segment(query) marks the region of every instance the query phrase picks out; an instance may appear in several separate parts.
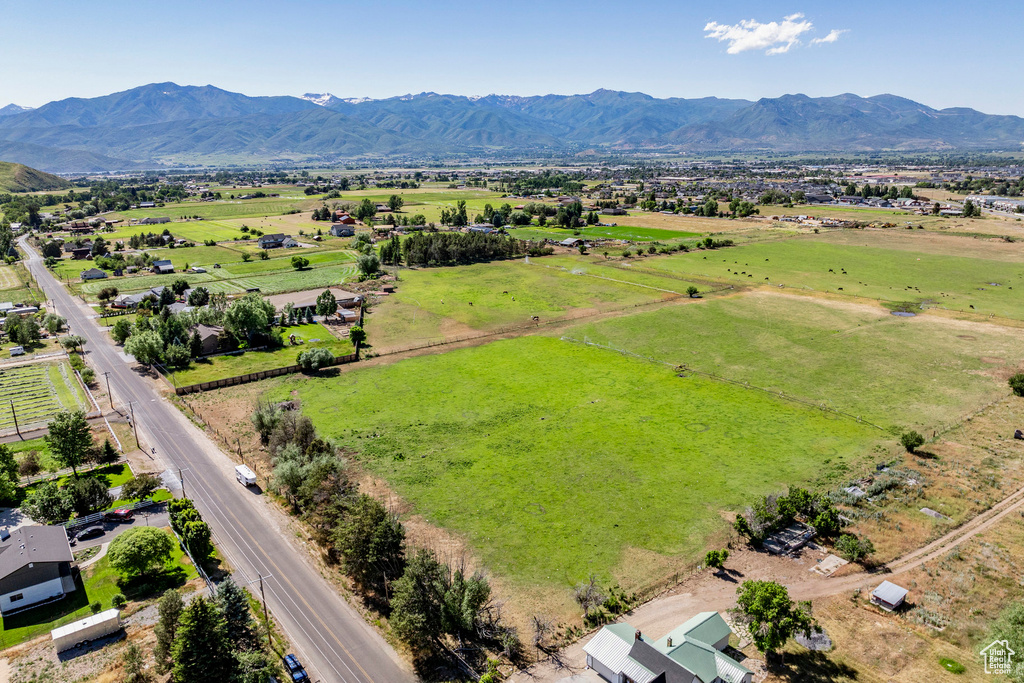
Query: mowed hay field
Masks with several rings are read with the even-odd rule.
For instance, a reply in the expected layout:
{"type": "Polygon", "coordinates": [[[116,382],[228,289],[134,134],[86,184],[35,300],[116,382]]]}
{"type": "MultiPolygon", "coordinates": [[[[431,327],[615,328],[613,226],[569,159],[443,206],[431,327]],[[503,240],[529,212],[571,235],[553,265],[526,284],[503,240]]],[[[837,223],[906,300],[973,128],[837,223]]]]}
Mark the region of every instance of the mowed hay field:
{"type": "Polygon", "coordinates": [[[699,251],[645,259],[643,267],[691,277],[708,278],[740,284],[782,286],[818,291],[836,292],[888,302],[924,301],[945,309],[1024,320],[1024,244],[964,237],[929,235],[927,239],[912,242],[892,231],[857,230],[798,237],[709,251],[699,251]]]}
{"type": "Polygon", "coordinates": [[[1006,379],[1024,364],[1024,337],[1019,329],[950,319],[942,316],[897,317],[881,306],[761,290],[744,294],[579,325],[564,332],[568,336],[655,358],[793,396],[855,415],[886,427],[925,429],[949,422],[1007,393],[1006,379]]]}
{"type": "Polygon", "coordinates": [[[640,305],[678,296],[674,293],[633,284],[582,276],[559,267],[546,267],[546,259],[531,259],[530,263],[521,260],[497,262],[457,267],[403,270],[395,292],[373,307],[367,329],[370,343],[379,351],[494,330],[507,326],[531,324],[533,316],[538,316],[541,322],[562,316],[640,305]]]}
{"type": "Polygon", "coordinates": [[[365,468],[386,480],[425,520],[463,536],[487,567],[522,587],[563,590],[595,572],[603,581],[619,580],[627,589],[644,586],[697,559],[711,540],[725,538],[729,524],[718,511],[742,508],[752,496],[801,483],[831,484],[829,470],[861,466],[881,432],[854,420],[842,419],[759,392],[695,376],[678,377],[673,369],[553,338],[532,336],[346,372],[327,378],[294,377],[268,384],[268,399],[297,398],[318,429],[350,450],[365,468]]]}

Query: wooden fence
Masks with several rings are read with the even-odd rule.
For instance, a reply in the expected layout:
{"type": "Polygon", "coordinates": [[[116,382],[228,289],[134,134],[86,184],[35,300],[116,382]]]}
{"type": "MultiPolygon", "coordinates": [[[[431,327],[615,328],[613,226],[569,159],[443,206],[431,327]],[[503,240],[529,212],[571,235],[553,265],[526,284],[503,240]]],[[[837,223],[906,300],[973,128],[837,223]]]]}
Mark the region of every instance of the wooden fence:
{"type": "MultiPolygon", "coordinates": [[[[207,382],[175,387],[176,395],[182,395],[242,384],[293,373],[299,372],[303,369],[299,364],[251,373],[207,382]]],[[[335,357],[333,362],[326,367],[354,362],[358,360],[358,349],[356,353],[343,356],[335,357]]]]}

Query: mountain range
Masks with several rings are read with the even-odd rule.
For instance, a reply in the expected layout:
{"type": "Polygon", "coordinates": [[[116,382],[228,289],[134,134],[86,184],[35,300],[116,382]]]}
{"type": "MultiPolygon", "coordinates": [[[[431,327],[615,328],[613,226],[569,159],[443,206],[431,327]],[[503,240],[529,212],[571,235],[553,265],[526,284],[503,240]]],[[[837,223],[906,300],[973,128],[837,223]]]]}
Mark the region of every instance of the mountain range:
{"type": "Polygon", "coordinates": [[[503,96],[470,97],[429,93],[382,99],[343,99],[327,93],[292,96],[252,97],[212,87],[156,83],[97,98],[69,98],[31,109],[10,105],[0,110],[0,157],[53,172],[87,172],[233,163],[271,163],[278,161],[334,163],[363,158],[529,155],[568,156],[588,151],[611,153],[707,151],[865,151],[886,150],[1019,149],[1024,139],[1024,118],[989,115],[967,108],[936,109],[892,94],[864,98],[852,94],[815,98],[799,94],[759,100],[656,98],[640,93],[600,90],[585,95],[503,96]]]}

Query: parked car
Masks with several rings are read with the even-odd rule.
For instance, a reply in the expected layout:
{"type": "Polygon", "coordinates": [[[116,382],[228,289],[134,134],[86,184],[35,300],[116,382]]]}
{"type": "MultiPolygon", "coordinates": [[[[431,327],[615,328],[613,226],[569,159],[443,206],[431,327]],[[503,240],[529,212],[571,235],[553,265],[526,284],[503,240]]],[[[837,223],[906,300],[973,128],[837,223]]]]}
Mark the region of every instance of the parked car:
{"type": "Polygon", "coordinates": [[[104,520],[118,522],[130,522],[134,519],[134,514],[133,510],[126,508],[120,508],[106,512],[104,515],[104,520]]]}
{"type": "Polygon", "coordinates": [[[101,536],[105,533],[105,529],[101,526],[90,526],[77,533],[75,538],[78,540],[82,540],[101,536]]]}
{"type": "Polygon", "coordinates": [[[294,654],[288,654],[283,659],[284,665],[290,676],[293,683],[304,683],[309,681],[308,675],[305,671],[301,663],[294,654]]]}

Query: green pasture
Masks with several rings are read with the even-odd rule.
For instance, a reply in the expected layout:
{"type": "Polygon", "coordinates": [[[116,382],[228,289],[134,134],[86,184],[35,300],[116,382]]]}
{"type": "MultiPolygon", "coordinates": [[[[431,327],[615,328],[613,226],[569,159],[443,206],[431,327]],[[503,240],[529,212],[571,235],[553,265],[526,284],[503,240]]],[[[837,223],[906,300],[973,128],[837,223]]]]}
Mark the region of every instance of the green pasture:
{"type": "Polygon", "coordinates": [[[586,324],[565,331],[565,335],[699,370],[850,413],[885,427],[913,428],[926,431],[988,403],[1007,391],[999,369],[1018,365],[1024,358],[1024,343],[1018,330],[985,324],[955,323],[933,316],[897,317],[881,307],[847,305],[771,292],[756,292],[748,295],[705,301],[586,324]]]}
{"type": "Polygon", "coordinates": [[[509,235],[521,239],[549,239],[560,241],[574,236],[593,239],[612,239],[639,242],[668,241],[698,237],[698,233],[655,228],[649,228],[625,226],[605,226],[595,225],[577,229],[531,226],[514,228],[508,227],[509,235]]]}
{"type": "MultiPolygon", "coordinates": [[[[272,198],[245,200],[232,200],[226,198],[220,201],[210,202],[187,202],[167,204],[163,207],[130,210],[119,212],[116,217],[126,219],[141,219],[151,217],[169,217],[174,221],[187,217],[199,216],[204,219],[242,218],[278,215],[293,209],[311,209],[314,205],[312,199],[272,198]]],[[[161,230],[169,225],[159,226],[139,226],[145,228],[157,228],[161,230]]],[[[235,195],[248,193],[244,188],[234,191],[235,195]]],[[[191,221],[198,226],[207,221],[191,221]]]]}
{"type": "Polygon", "coordinates": [[[91,408],[74,372],[66,362],[20,366],[0,370],[0,430],[14,429],[15,423],[11,408],[12,400],[18,423],[22,427],[46,423],[55,414],[63,409],[82,409],[87,410],[91,408]]]}
{"type": "Polygon", "coordinates": [[[314,348],[327,348],[336,356],[348,355],[354,352],[354,345],[347,340],[338,339],[320,323],[287,326],[279,328],[286,345],[279,349],[263,351],[248,351],[234,355],[225,355],[194,361],[187,369],[173,372],[172,382],[178,386],[182,386],[284,367],[296,364],[299,353],[314,348]],[[297,344],[292,345],[289,340],[290,335],[295,335],[297,344]]]}
{"type": "Polygon", "coordinates": [[[661,300],[670,294],[622,282],[615,282],[575,275],[567,270],[548,266],[546,258],[538,259],[495,262],[456,267],[403,270],[395,292],[376,305],[367,327],[370,342],[377,347],[414,344],[442,338],[530,323],[533,316],[538,316],[542,322],[581,309],[595,311],[661,300]]]}
{"type": "Polygon", "coordinates": [[[257,257],[246,263],[236,259],[233,263],[222,263],[222,269],[227,277],[246,277],[280,271],[294,270],[290,259],[295,256],[300,256],[309,260],[311,269],[325,265],[332,265],[344,263],[351,264],[356,261],[356,252],[348,250],[328,251],[315,251],[311,249],[291,249],[287,250],[275,250],[271,252],[272,258],[262,260],[257,257]]]}
{"type": "Polygon", "coordinates": [[[215,263],[226,263],[240,260],[242,251],[238,248],[231,246],[229,242],[227,246],[212,246],[180,247],[148,250],[154,260],[170,260],[176,269],[183,270],[186,264],[190,266],[211,266],[215,263]]]}
{"type": "MultiPolygon", "coordinates": [[[[186,280],[191,287],[204,286],[212,293],[238,294],[252,288],[259,288],[263,294],[273,294],[339,285],[355,276],[356,269],[351,255],[334,257],[334,264],[325,256],[326,264],[297,271],[290,267],[290,256],[300,252],[291,251],[287,260],[282,259],[263,261],[255,259],[247,265],[241,262],[233,264],[230,271],[226,268],[215,269],[209,268],[207,273],[177,273],[166,275],[147,274],[91,281],[76,285],[76,290],[94,299],[102,287],[115,286],[123,293],[139,292],[163,285],[169,285],[180,278],[186,280]],[[237,269],[243,269],[251,264],[255,271],[250,275],[233,276],[237,269]],[[270,272],[269,268],[280,268],[270,272]]],[[[312,261],[315,253],[307,256],[312,261]]]]}
{"type": "MultiPolygon", "coordinates": [[[[950,243],[950,252],[896,250],[879,241],[885,237],[864,232],[858,243],[837,244],[829,241],[829,235],[796,238],[708,251],[695,251],[643,260],[645,268],[686,276],[753,285],[768,285],[819,291],[837,292],[889,302],[924,301],[941,308],[1021,319],[1024,315],[1024,261],[1010,261],[973,255],[956,255],[956,243],[950,243]]],[[[1015,245],[1007,244],[1007,251],[1017,252],[1015,245]]]]}
{"type": "Polygon", "coordinates": [[[642,584],[657,578],[636,563],[636,554],[666,556],[673,562],[695,561],[712,538],[724,537],[728,524],[718,510],[743,508],[756,495],[800,484],[831,482],[848,468],[855,468],[876,439],[877,430],[751,390],[694,376],[681,377],[671,368],[556,339],[532,336],[362,369],[327,378],[291,377],[268,386],[273,401],[297,394],[319,430],[355,452],[362,465],[389,482],[426,520],[465,537],[488,568],[524,586],[568,587],[594,573],[604,582],[628,574],[642,584]]]}
{"type": "Polygon", "coordinates": [[[121,592],[130,599],[145,599],[165,589],[182,585],[197,574],[178,543],[174,543],[174,548],[162,571],[156,572],[151,576],[124,581],[110,565],[108,558],[104,557],[82,570],[82,576],[76,583],[76,590],[68,595],[65,599],[3,618],[0,630],[0,648],[5,649],[45,634],[53,629],[92,615],[91,604],[99,602],[101,609],[111,609],[111,599],[121,592]]]}

